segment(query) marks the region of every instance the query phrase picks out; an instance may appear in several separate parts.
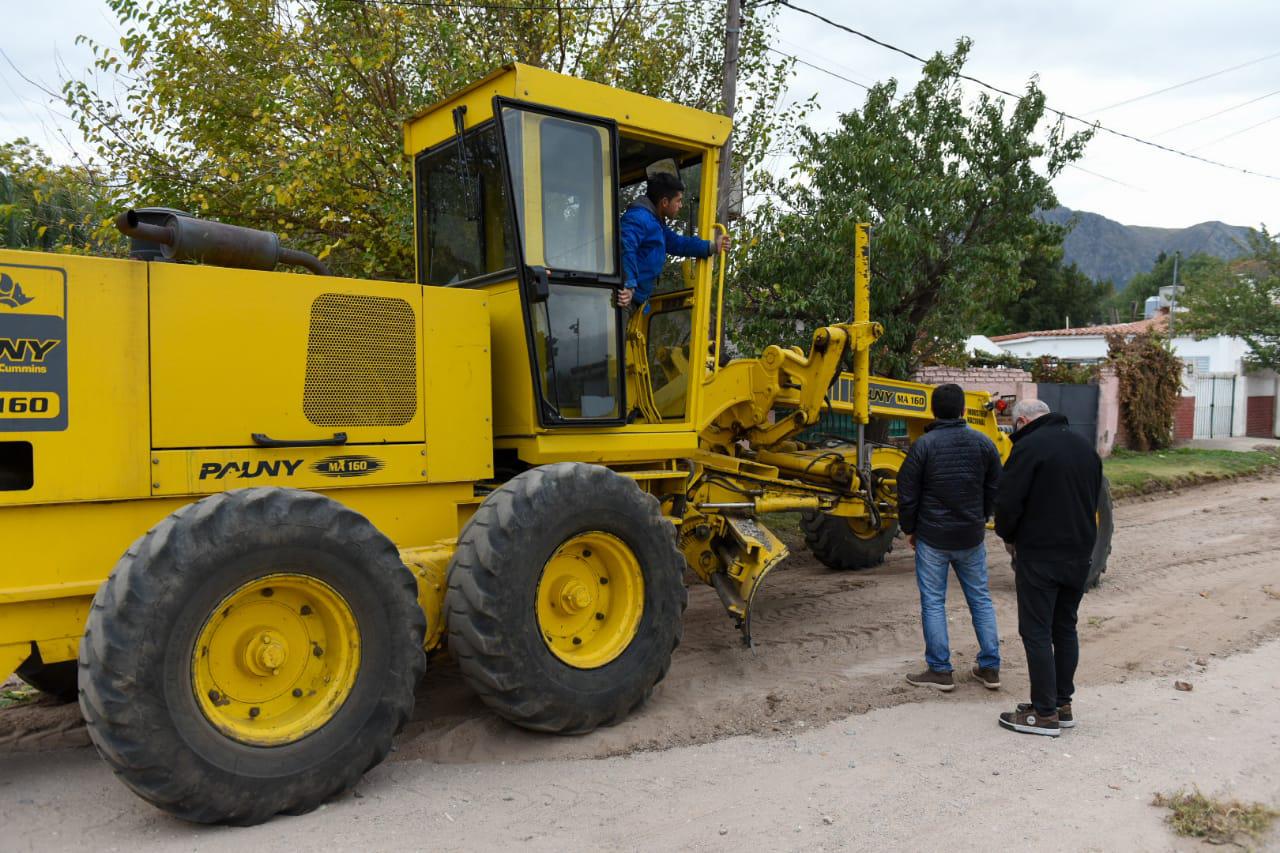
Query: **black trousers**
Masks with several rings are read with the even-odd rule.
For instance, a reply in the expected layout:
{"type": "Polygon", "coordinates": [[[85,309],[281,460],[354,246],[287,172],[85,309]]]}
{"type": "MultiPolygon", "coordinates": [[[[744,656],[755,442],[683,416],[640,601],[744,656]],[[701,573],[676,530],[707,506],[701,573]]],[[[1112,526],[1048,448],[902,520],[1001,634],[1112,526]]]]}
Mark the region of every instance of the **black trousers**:
{"type": "Polygon", "coordinates": [[[1088,575],[1089,561],[1053,562],[1018,559],[1014,563],[1020,635],[1023,641],[1030,678],[1031,701],[1040,715],[1055,714],[1058,707],[1071,701],[1074,690],[1074,677],[1079,658],[1077,627],[1077,613],[1088,575]]]}

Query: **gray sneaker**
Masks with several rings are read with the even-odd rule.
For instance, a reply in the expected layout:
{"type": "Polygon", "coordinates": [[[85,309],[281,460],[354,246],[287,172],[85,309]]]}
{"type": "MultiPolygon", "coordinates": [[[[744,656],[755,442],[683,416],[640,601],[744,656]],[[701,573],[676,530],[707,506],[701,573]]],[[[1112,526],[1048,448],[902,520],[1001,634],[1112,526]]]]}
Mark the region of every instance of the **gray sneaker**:
{"type": "Polygon", "coordinates": [[[955,684],[953,674],[949,672],[938,672],[926,668],[923,672],[906,675],[907,682],[915,686],[930,687],[946,693],[954,690],[955,684]]]}

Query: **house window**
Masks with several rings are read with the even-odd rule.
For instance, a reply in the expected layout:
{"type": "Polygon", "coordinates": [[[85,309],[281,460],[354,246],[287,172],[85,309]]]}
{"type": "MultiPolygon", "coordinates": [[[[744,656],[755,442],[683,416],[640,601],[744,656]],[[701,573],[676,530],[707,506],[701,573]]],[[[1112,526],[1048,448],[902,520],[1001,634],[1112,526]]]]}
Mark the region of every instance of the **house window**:
{"type": "Polygon", "coordinates": [[[1210,371],[1210,356],[1197,356],[1193,357],[1182,357],[1188,373],[1206,373],[1210,371]]]}

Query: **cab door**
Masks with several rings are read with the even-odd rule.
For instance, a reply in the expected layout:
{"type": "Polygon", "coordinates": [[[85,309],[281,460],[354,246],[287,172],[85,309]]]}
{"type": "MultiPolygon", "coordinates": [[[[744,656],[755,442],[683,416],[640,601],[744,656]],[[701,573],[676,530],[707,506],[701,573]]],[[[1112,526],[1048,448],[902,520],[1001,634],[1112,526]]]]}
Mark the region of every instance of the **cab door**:
{"type": "Polygon", "coordinates": [[[621,283],[618,225],[617,132],[613,122],[497,98],[494,104],[511,186],[511,198],[516,220],[518,265],[540,425],[624,424],[627,412],[622,367],[624,313],[613,306],[612,293],[621,283]]]}

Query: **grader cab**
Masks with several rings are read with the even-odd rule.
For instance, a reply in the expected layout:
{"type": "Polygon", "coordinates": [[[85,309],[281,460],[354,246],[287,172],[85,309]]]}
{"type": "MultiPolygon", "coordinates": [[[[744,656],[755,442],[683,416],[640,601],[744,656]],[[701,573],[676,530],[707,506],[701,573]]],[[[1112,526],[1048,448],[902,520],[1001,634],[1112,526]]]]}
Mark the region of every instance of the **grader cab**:
{"type": "MultiPolygon", "coordinates": [[[[571,734],[618,722],[652,693],[681,637],[685,567],[714,589],[746,637],[762,580],[787,552],[762,520],[771,512],[801,512],[813,552],[831,568],[863,568],[880,562],[896,531],[895,476],[903,452],[868,440],[815,448],[796,438],[825,412],[903,417],[913,438],[929,418],[930,387],[870,377],[867,354],[880,329],[868,316],[869,270],[865,227],[852,251],[850,314],[815,332],[809,351],[772,345],[760,357],[722,362],[723,269],[716,258],[673,266],[646,310],[629,316],[610,301],[621,280],[618,217],[655,162],[672,163],[689,188],[685,231],[711,236],[718,154],[731,126],[725,118],[521,65],[508,66],[410,119],[403,138],[415,174],[416,284],[329,277],[313,257],[281,248],[274,236],[151,209],[120,218],[138,251],[130,261],[0,251],[0,530],[0,677],[15,670],[38,688],[78,697],[94,743],[122,780],[150,802],[190,820],[249,823],[318,806],[383,758],[410,712],[428,652],[446,648],[483,701],[517,726],[571,734]],[[308,266],[313,275],[269,271],[279,262],[308,266]]],[[[986,394],[970,394],[967,420],[1008,451],[986,394]]]]}

